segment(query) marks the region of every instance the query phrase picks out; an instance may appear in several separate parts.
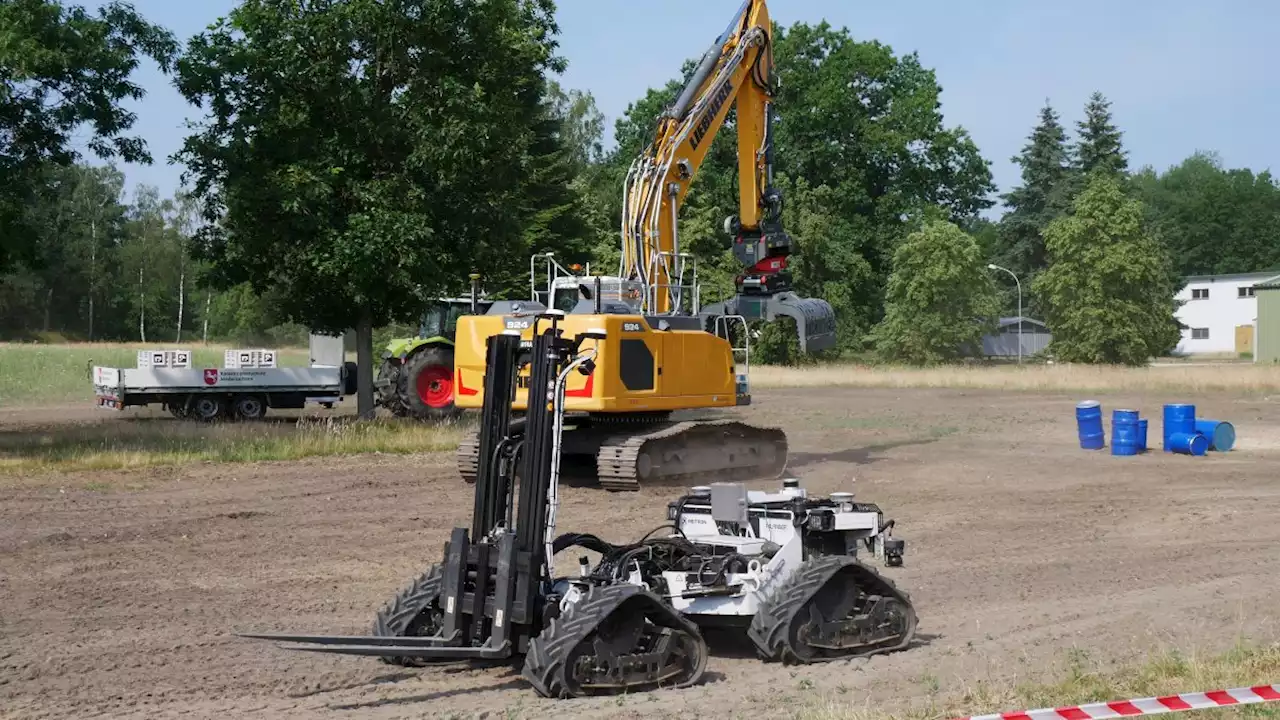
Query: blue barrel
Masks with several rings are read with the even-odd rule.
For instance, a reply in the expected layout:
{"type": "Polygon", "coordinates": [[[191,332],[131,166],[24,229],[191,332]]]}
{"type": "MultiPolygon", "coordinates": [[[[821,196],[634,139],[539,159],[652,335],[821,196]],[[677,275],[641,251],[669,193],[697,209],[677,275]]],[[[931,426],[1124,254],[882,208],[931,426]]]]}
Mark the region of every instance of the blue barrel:
{"type": "Polygon", "coordinates": [[[1148,421],[1146,418],[1140,418],[1138,425],[1138,440],[1139,450],[1143,452],[1147,451],[1148,421]]]}
{"type": "Polygon", "coordinates": [[[1089,450],[1096,450],[1104,447],[1104,432],[1102,420],[1102,412],[1100,403],[1096,401],[1083,401],[1076,406],[1076,414],[1080,447],[1089,450]]]}
{"type": "Polygon", "coordinates": [[[1180,432],[1171,434],[1169,441],[1171,452],[1199,456],[1205,455],[1208,451],[1209,441],[1203,434],[1197,432],[1187,433],[1180,432]]]}
{"type": "Polygon", "coordinates": [[[1195,406],[1191,404],[1165,404],[1163,410],[1163,448],[1165,452],[1171,452],[1171,436],[1175,434],[1192,434],[1196,433],[1195,424],[1195,406]]]}
{"type": "Polygon", "coordinates": [[[1139,451],[1139,414],[1137,410],[1121,409],[1113,410],[1111,448],[1111,455],[1128,456],[1136,455],[1139,451]]]}
{"type": "Polygon", "coordinates": [[[1235,441],[1235,433],[1233,425],[1229,422],[1204,419],[1197,419],[1195,423],[1195,429],[1209,440],[1209,449],[1214,451],[1227,452],[1231,450],[1235,441]]]}

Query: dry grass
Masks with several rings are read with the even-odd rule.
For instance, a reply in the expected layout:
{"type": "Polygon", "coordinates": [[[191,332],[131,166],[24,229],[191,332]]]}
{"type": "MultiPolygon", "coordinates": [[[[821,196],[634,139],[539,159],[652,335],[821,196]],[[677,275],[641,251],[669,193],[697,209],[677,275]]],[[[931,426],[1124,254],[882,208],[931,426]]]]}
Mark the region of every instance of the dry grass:
{"type": "Polygon", "coordinates": [[[357,422],[350,418],[326,417],[207,425],[160,418],[44,428],[31,428],[0,435],[0,474],[21,476],[58,471],[114,470],[202,462],[243,462],[296,460],[309,457],[377,453],[400,454],[454,450],[468,426],[464,423],[437,425],[395,420],[357,422]]]}
{"type": "Polygon", "coordinates": [[[933,368],[916,368],[836,364],[797,368],[770,366],[752,366],[750,379],[752,388],[840,387],[897,388],[946,388],[1039,391],[1137,392],[1150,391],[1263,393],[1280,392],[1280,365],[1257,365],[1250,363],[1199,364],[1164,364],[1141,368],[1075,365],[952,366],[933,368]]]}
{"type": "MultiPolygon", "coordinates": [[[[1068,706],[1093,702],[1102,702],[1244,687],[1280,682],[1280,645],[1256,646],[1241,644],[1224,654],[1191,655],[1169,652],[1151,657],[1142,666],[1125,668],[1103,667],[1077,652],[1070,655],[1060,679],[1050,683],[1029,685],[980,683],[953,697],[932,697],[921,706],[901,714],[890,714],[854,707],[830,697],[797,714],[805,720],[864,720],[890,718],[905,720],[927,720],[966,717],[972,715],[1068,706]]],[[[1280,718],[1280,703],[1272,702],[1230,709],[1192,712],[1189,718],[1252,717],[1280,718]]]]}
{"type": "MultiPolygon", "coordinates": [[[[222,367],[226,346],[216,345],[203,346],[196,342],[178,344],[170,343],[141,344],[137,343],[85,343],[63,344],[0,343],[0,406],[40,405],[79,401],[90,402],[94,396],[89,373],[93,365],[131,368],[136,366],[137,351],[144,349],[184,348],[192,351],[193,366],[222,367]]],[[[303,349],[280,349],[277,362],[282,366],[306,366],[309,361],[309,350],[303,349]]]]}

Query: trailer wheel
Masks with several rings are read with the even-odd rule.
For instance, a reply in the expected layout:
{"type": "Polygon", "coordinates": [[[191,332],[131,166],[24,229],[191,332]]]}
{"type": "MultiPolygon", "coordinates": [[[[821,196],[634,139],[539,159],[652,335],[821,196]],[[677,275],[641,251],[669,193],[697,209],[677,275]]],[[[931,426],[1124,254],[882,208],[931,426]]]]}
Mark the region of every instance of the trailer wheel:
{"type": "Polygon", "coordinates": [[[190,412],[193,417],[202,421],[209,422],[223,418],[227,413],[227,401],[225,397],[212,395],[199,395],[191,401],[190,412]]]}
{"type": "Polygon", "coordinates": [[[181,420],[189,419],[190,415],[187,406],[187,397],[180,397],[171,402],[166,402],[165,407],[174,418],[181,420]]]}
{"type": "Polygon", "coordinates": [[[235,416],[239,419],[248,420],[260,420],[265,416],[267,408],[266,402],[261,396],[253,395],[242,395],[234,397],[232,407],[235,416]]]}

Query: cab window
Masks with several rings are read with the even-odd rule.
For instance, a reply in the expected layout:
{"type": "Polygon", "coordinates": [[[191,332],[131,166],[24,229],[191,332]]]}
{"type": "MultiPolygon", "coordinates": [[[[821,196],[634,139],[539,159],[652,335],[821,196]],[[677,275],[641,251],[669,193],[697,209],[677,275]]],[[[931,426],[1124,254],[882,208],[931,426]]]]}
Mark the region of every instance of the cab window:
{"type": "Polygon", "coordinates": [[[579,298],[579,289],[574,285],[573,287],[565,287],[556,289],[554,295],[553,309],[557,309],[562,311],[567,314],[571,313],[578,302],[579,298]]]}

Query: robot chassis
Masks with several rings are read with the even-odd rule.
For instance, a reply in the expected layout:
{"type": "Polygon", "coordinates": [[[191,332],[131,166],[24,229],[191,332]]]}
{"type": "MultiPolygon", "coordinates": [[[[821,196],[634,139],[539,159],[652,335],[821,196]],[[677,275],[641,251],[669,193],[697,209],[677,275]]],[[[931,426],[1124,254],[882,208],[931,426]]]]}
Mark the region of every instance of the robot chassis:
{"type": "Polygon", "coordinates": [[[833,493],[827,498],[809,496],[796,480],[786,479],[779,493],[751,491],[736,482],[697,487],[667,506],[667,522],[635,543],[614,545],[588,533],[555,534],[565,382],[571,372],[591,372],[595,351],[582,345],[605,334],[594,330],[568,340],[556,324],[563,312],[545,311],[535,323],[532,348],[523,348],[515,331],[488,338],[480,452],[472,528],[455,528],[445,547],[444,562],[429,569],[378,612],[371,636],[248,634],[243,637],[298,643],[290,649],[381,657],[384,661],[410,667],[465,660],[510,661],[523,655],[523,675],[540,696],[561,698],[694,685],[704,673],[709,653],[702,629],[716,627],[743,630],[762,660],[801,664],[867,656],[907,648],[918,621],[908,596],[857,556],[861,547],[886,566],[900,566],[905,541],[891,538],[892,525],[876,505],[855,502],[852,493],[833,493]],[[546,393],[546,403],[530,403],[524,418],[511,419],[518,370],[530,363],[530,387],[546,393]],[[576,574],[555,576],[555,555],[575,547],[600,553],[595,566],[581,556],[576,574]]]}

